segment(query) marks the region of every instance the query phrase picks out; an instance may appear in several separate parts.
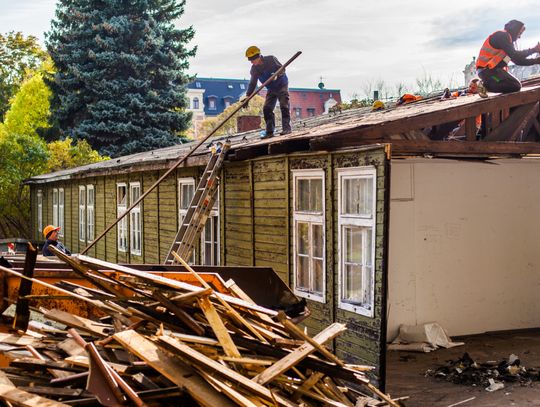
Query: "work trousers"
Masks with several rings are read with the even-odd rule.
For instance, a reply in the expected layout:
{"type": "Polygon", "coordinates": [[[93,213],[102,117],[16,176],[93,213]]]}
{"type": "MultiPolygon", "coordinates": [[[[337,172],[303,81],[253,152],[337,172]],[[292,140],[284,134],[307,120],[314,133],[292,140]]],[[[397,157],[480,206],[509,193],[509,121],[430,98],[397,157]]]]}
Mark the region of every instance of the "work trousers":
{"type": "Polygon", "coordinates": [[[491,92],[500,93],[507,93],[516,92],[521,89],[521,82],[507,71],[501,68],[497,68],[493,69],[485,69],[479,72],[479,76],[483,83],[487,91],[491,92]]]}
{"type": "Polygon", "coordinates": [[[288,86],[288,84],[277,90],[268,90],[267,93],[263,110],[264,117],[266,124],[266,134],[269,135],[273,134],[275,129],[275,120],[274,109],[278,100],[279,100],[282,122],[282,130],[285,132],[291,132],[290,108],[288,86]]]}

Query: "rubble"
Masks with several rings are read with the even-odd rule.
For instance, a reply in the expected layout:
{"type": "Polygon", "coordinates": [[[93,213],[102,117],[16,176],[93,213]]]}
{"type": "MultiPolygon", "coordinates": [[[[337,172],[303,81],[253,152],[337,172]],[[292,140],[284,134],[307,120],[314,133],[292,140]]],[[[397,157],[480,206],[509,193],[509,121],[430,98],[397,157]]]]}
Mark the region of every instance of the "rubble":
{"type": "Polygon", "coordinates": [[[476,386],[480,386],[491,392],[504,388],[504,383],[518,383],[521,385],[530,385],[536,381],[540,381],[540,370],[533,368],[527,368],[521,365],[521,361],[516,355],[512,355],[507,359],[503,359],[499,361],[488,361],[481,363],[474,361],[468,353],[464,353],[462,357],[456,361],[448,360],[446,365],[433,370],[431,369],[426,372],[426,375],[442,379],[457,384],[476,386]]]}
{"type": "MultiPolygon", "coordinates": [[[[85,286],[63,281],[47,287],[56,290],[64,297],[83,301],[100,311],[100,319],[85,318],[56,309],[36,308],[46,320],[56,321],[54,329],[45,323],[28,323],[16,333],[0,334],[0,353],[11,361],[8,367],[0,370],[0,399],[15,404],[32,397],[40,405],[58,406],[63,405],[197,405],[210,407],[221,406],[280,406],[284,407],[328,405],[337,407],[370,406],[401,406],[400,402],[379,390],[369,379],[370,366],[346,364],[324,345],[346,330],[345,324],[334,323],[313,337],[309,336],[284,313],[258,306],[237,286],[228,283],[229,293],[218,292],[186,264],[184,264],[199,284],[193,285],[147,272],[85,256],[68,256],[53,249],[56,255],[92,284],[85,286]]],[[[21,277],[21,282],[44,285],[38,279],[27,277],[16,270],[0,267],[0,271],[21,277]]],[[[18,309],[13,326],[19,327],[25,318],[18,309]]]]}

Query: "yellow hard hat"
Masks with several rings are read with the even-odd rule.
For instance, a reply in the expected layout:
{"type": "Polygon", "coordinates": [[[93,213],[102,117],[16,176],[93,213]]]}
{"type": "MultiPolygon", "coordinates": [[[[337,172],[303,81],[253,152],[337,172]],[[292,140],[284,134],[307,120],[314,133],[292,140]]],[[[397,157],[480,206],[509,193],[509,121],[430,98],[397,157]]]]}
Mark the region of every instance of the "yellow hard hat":
{"type": "Polygon", "coordinates": [[[252,46],[248,47],[245,53],[246,57],[250,60],[254,59],[259,56],[261,52],[259,48],[256,46],[252,46]]]}
{"type": "Polygon", "coordinates": [[[48,235],[52,232],[56,230],[60,230],[60,227],[57,227],[53,225],[47,225],[43,230],[43,234],[45,238],[48,238],[48,235]]]}
{"type": "Polygon", "coordinates": [[[372,107],[372,111],[382,110],[385,109],[385,105],[382,101],[378,100],[377,100],[373,103],[372,107]]]}

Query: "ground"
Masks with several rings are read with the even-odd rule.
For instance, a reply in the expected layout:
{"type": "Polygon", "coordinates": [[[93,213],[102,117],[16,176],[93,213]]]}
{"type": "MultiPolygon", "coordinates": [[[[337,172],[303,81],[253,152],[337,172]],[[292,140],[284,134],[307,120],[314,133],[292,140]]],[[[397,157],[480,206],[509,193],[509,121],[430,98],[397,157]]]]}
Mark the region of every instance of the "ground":
{"type": "Polygon", "coordinates": [[[532,386],[524,387],[517,384],[506,383],[504,389],[491,393],[482,388],[455,384],[434,378],[425,376],[425,371],[445,364],[445,361],[458,359],[466,352],[478,362],[506,359],[513,353],[519,356],[524,367],[531,368],[540,368],[540,329],[520,332],[504,333],[492,333],[459,338],[454,340],[465,342],[464,346],[448,349],[442,349],[429,353],[389,351],[387,357],[387,392],[394,396],[411,396],[405,405],[409,407],[447,407],[474,397],[475,399],[458,405],[464,407],[527,406],[540,406],[540,382],[535,382],[532,386]]]}

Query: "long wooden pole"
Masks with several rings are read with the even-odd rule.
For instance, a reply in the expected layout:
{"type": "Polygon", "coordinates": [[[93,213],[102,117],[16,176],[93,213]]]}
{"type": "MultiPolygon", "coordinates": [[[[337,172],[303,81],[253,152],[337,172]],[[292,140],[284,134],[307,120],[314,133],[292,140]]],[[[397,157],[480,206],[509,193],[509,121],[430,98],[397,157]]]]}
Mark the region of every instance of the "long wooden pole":
{"type": "MultiPolygon", "coordinates": [[[[122,219],[134,208],[152,191],[166,178],[204,143],[213,135],[235,114],[242,108],[243,104],[239,104],[228,116],[219,123],[215,129],[202,139],[185,155],[178,160],[146,191],[122,214],[88,245],[81,251],[81,254],[85,254],[102,238],[122,219]]],[[[244,102],[248,102],[279,75],[284,71],[286,67],[294,61],[302,52],[298,51],[280,68],[266,81],[249,96],[244,102]]]]}

